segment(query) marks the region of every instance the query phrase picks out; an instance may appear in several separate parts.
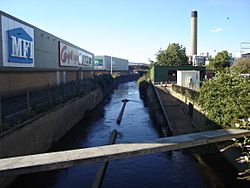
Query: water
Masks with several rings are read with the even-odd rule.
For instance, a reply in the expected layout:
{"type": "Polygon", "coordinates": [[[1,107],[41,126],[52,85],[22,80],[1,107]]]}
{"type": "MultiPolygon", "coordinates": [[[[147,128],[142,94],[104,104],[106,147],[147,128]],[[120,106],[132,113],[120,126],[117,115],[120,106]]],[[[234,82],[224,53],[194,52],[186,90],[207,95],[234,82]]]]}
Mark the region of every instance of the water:
{"type": "MultiPolygon", "coordinates": [[[[221,167],[211,174],[211,169],[197,162],[188,152],[182,151],[169,152],[143,156],[109,162],[102,187],[107,188],[116,187],[120,188],[125,187],[152,187],[156,188],[165,187],[225,187],[235,186],[240,187],[244,185],[233,180],[231,169],[223,170],[223,162],[219,161],[221,167]]],[[[51,149],[51,151],[56,151],[97,146],[107,144],[110,134],[114,128],[119,132],[115,143],[141,142],[139,141],[152,140],[161,137],[160,130],[150,116],[148,108],[144,106],[143,102],[139,97],[139,92],[135,81],[119,85],[119,86],[110,97],[105,100],[103,104],[93,111],[89,118],[80,122],[51,149]],[[116,121],[122,105],[121,100],[126,98],[130,100],[127,104],[124,112],[121,124],[117,126],[116,121]]],[[[40,188],[52,187],[56,188],[81,187],[91,187],[97,172],[99,164],[68,168],[66,169],[21,176],[11,187],[33,187],[40,188]]],[[[213,160],[212,164],[216,164],[217,157],[213,160]]]]}

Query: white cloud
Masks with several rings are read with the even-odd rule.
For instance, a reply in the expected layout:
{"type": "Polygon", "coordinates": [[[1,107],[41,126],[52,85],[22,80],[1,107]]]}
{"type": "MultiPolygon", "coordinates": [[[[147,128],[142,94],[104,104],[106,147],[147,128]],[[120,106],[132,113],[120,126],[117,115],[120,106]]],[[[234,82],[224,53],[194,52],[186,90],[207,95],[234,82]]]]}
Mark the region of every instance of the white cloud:
{"type": "Polygon", "coordinates": [[[215,28],[210,31],[212,32],[222,32],[223,30],[224,29],[217,27],[219,28],[215,28]]]}

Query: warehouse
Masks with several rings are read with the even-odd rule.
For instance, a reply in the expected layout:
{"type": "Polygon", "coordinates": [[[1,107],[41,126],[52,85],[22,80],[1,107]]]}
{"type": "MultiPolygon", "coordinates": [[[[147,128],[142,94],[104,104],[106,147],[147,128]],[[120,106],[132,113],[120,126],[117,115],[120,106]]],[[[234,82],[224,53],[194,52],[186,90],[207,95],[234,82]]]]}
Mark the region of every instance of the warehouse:
{"type": "Polygon", "coordinates": [[[193,70],[200,71],[200,80],[203,80],[205,76],[206,72],[206,68],[203,66],[191,66],[187,65],[181,66],[163,66],[155,65],[150,68],[150,78],[154,83],[158,83],[168,81],[175,83],[177,82],[177,71],[188,71],[193,70]]]}
{"type": "Polygon", "coordinates": [[[81,79],[92,76],[92,74],[94,63],[94,54],[87,51],[70,43],[51,34],[23,21],[8,14],[0,11],[0,23],[1,27],[0,36],[0,95],[5,95],[11,93],[21,92],[27,88],[39,88],[47,86],[48,84],[53,85],[58,85],[75,80],[81,79]]]}
{"type": "Polygon", "coordinates": [[[108,73],[112,72],[122,74],[128,74],[128,60],[120,58],[103,55],[104,56],[95,56],[95,63],[94,68],[95,72],[99,73],[104,72],[108,73]],[[111,65],[112,63],[112,67],[111,65]]]}

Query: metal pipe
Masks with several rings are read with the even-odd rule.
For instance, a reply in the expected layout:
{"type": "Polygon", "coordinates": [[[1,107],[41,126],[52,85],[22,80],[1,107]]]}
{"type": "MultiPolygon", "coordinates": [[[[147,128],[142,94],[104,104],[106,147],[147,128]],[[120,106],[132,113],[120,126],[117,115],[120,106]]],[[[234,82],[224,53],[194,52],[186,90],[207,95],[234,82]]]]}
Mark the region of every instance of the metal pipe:
{"type": "MultiPolygon", "coordinates": [[[[103,162],[99,168],[95,179],[93,185],[92,183],[92,188],[100,188],[102,184],[106,170],[108,165],[108,161],[104,162],[103,162]]],[[[114,144],[117,136],[117,132],[118,133],[116,129],[112,131],[109,141],[108,145],[109,143],[109,145],[114,144]]]]}
{"type": "Polygon", "coordinates": [[[123,104],[121,110],[117,119],[117,124],[120,124],[122,119],[123,113],[125,109],[126,104],[129,100],[128,99],[124,99],[123,101],[122,99],[123,104]]]}

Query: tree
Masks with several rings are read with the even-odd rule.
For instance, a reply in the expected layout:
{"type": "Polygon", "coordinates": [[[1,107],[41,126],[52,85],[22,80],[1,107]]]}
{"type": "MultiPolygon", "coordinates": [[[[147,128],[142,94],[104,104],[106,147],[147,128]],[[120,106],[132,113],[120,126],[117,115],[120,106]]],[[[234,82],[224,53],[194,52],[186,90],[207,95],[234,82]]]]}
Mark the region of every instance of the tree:
{"type": "Polygon", "coordinates": [[[166,50],[159,50],[157,54],[156,55],[156,60],[157,60],[155,64],[158,65],[165,65],[172,66],[187,65],[188,63],[188,58],[186,55],[186,50],[183,46],[176,43],[171,43],[173,44],[169,44],[166,50]]]}
{"type": "Polygon", "coordinates": [[[250,73],[250,58],[242,58],[238,60],[237,60],[236,64],[234,66],[239,72],[244,74],[245,73],[250,73]]]}
{"type": "Polygon", "coordinates": [[[237,126],[235,125],[243,120],[247,120],[250,116],[250,80],[246,78],[241,77],[239,73],[232,69],[227,68],[222,71],[217,73],[214,78],[208,81],[204,82],[200,90],[200,94],[198,98],[198,102],[209,119],[221,126],[224,127],[237,126]]]}
{"type": "Polygon", "coordinates": [[[229,56],[228,52],[224,50],[225,51],[219,52],[218,52],[216,56],[214,57],[216,58],[211,58],[209,61],[208,69],[210,69],[216,71],[223,69],[230,66],[229,57],[229,56]]]}

